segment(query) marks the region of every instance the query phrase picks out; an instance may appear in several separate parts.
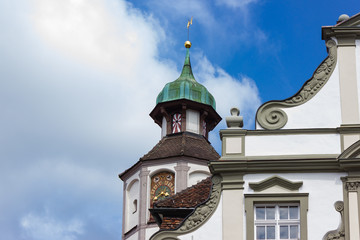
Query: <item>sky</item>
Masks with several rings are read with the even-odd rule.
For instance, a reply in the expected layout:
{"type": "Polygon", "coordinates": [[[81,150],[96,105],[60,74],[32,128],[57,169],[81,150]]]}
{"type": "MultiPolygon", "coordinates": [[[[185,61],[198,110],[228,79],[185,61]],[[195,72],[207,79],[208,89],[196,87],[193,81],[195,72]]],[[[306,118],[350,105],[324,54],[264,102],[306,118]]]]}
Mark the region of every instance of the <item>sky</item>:
{"type": "MultiPolygon", "coordinates": [[[[244,117],[244,128],[253,130],[256,110],[262,103],[271,100],[280,100],[294,95],[327,55],[325,44],[321,37],[321,26],[334,25],[341,14],[345,13],[351,16],[360,11],[360,0],[335,1],[291,0],[195,0],[189,1],[151,0],[22,0],[14,1],[0,1],[0,176],[0,231],[4,240],[70,240],[121,239],[122,193],[122,183],[117,175],[131,166],[160,140],[160,129],[148,115],[155,106],[156,97],[166,83],[174,80],[179,76],[185,56],[184,42],[187,38],[186,22],[193,16],[193,24],[190,28],[191,60],[195,78],[215,96],[218,112],[223,119],[229,115],[230,107],[238,107],[244,117]]],[[[218,131],[226,127],[223,120],[211,133],[210,140],[217,151],[221,151],[218,131]]]]}

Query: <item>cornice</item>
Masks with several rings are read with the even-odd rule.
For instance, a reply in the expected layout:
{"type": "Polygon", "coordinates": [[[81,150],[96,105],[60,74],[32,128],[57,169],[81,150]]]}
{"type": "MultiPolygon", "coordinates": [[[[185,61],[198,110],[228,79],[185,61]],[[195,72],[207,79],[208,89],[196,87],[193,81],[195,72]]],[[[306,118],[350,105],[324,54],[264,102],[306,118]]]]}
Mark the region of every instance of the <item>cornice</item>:
{"type": "Polygon", "coordinates": [[[306,128],[302,129],[287,129],[267,130],[248,130],[245,135],[280,135],[299,134],[334,134],[339,133],[338,129],[336,128],[306,128]]]}
{"type": "MultiPolygon", "coordinates": [[[[269,159],[261,160],[227,160],[213,161],[209,163],[209,167],[212,174],[217,174],[229,172],[237,172],[240,174],[254,173],[285,172],[342,172],[347,170],[345,163],[340,161],[335,158],[326,158],[324,159],[279,159],[267,160],[269,159]]],[[[355,160],[352,164],[347,166],[351,166],[353,171],[360,169],[360,164],[355,160]]]]}
{"type": "Polygon", "coordinates": [[[276,129],[272,130],[258,129],[254,130],[238,129],[224,129],[220,130],[220,137],[227,136],[239,136],[244,135],[248,136],[261,135],[279,135],[300,134],[298,135],[305,134],[337,134],[356,133],[360,133],[360,124],[349,124],[347,125],[341,125],[340,127],[334,128],[310,128],[288,129],[276,129]]]}
{"type": "Polygon", "coordinates": [[[327,40],[331,38],[332,37],[340,37],[350,36],[350,35],[355,37],[353,38],[359,38],[360,34],[360,28],[358,27],[349,27],[331,26],[324,26],[326,27],[322,27],[322,38],[323,40],[327,40]]]}
{"type": "Polygon", "coordinates": [[[337,47],[336,42],[332,40],[328,40],[326,43],[329,52],[328,57],[325,58],[315,71],[310,79],[306,81],[302,88],[293,96],[284,100],[280,101],[270,101],[263,104],[258,110],[256,115],[256,119],[260,126],[266,129],[270,130],[279,129],[285,126],[287,122],[288,118],[286,113],[281,109],[288,108],[298,106],[308,101],[319,92],[321,88],[325,85],[335,68],[337,61],[337,47]]]}
{"type": "Polygon", "coordinates": [[[241,161],[245,161],[249,160],[250,161],[265,160],[269,162],[273,160],[289,160],[310,159],[336,159],[338,156],[338,154],[312,154],[292,155],[275,155],[255,156],[247,156],[236,154],[232,155],[229,155],[223,156],[218,160],[221,161],[235,161],[239,160],[241,161]]]}
{"type": "Polygon", "coordinates": [[[209,160],[204,159],[200,159],[183,155],[184,156],[179,156],[164,158],[155,159],[147,160],[139,160],[132,166],[123,172],[118,175],[121,180],[125,182],[128,178],[138,171],[141,166],[147,166],[147,167],[151,166],[155,166],[165,164],[177,163],[181,161],[189,163],[197,164],[206,166],[208,164],[209,160]]]}

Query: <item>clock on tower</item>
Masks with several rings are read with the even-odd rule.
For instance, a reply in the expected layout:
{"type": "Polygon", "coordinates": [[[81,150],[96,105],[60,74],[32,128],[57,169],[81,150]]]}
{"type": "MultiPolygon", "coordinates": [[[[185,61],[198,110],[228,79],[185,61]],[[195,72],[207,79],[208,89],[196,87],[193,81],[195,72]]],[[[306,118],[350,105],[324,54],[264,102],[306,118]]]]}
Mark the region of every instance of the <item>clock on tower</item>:
{"type": "Polygon", "coordinates": [[[163,200],[164,199],[174,194],[175,191],[174,186],[174,173],[168,172],[160,172],[152,177],[151,180],[151,186],[150,195],[151,207],[155,201],[163,200]]]}

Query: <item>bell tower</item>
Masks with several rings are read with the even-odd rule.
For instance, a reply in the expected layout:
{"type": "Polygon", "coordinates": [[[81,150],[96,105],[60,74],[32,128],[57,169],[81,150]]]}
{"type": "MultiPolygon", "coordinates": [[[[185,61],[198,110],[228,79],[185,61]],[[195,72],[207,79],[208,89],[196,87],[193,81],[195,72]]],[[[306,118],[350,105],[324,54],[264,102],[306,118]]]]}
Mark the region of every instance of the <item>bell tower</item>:
{"type": "Polygon", "coordinates": [[[155,202],[170,197],[174,194],[200,181],[209,176],[208,162],[218,160],[220,156],[213,148],[208,140],[208,134],[222,120],[216,111],[215,99],[204,86],[196,81],[192,71],[190,60],[190,41],[185,41],[186,53],[185,61],[179,78],[174,81],[167,83],[158,95],[156,101],[156,105],[149,115],[161,129],[161,140],[146,154],[142,157],[131,167],[118,176],[124,181],[123,196],[123,232],[122,239],[134,239],[143,240],[148,239],[159,229],[149,211],[155,202]]]}
{"type": "Polygon", "coordinates": [[[150,115],[161,128],[162,137],[170,134],[182,132],[190,132],[203,135],[208,140],[208,133],[217,125],[221,118],[216,111],[216,103],[214,98],[208,90],[201,84],[196,81],[192,71],[190,60],[190,55],[189,50],[191,46],[190,40],[185,42],[186,52],[185,60],[181,74],[174,82],[167,83],[157,97],[156,106],[150,114],[150,115]]]}

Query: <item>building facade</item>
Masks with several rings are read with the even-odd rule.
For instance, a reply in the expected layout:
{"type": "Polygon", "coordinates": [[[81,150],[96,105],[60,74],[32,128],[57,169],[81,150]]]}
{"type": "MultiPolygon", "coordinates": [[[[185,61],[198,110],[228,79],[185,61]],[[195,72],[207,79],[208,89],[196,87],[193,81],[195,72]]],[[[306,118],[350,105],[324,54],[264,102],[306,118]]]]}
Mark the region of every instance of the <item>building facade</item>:
{"type": "Polygon", "coordinates": [[[335,239],[348,240],[360,240],[360,73],[360,14],[350,17],[342,14],[335,25],[322,27],[322,38],[325,42],[328,55],[316,69],[310,79],[306,81],[301,89],[291,97],[280,101],[270,101],[263,104],[256,113],[256,130],[242,129],[243,120],[236,108],[231,109],[231,116],[226,118],[228,128],[220,131],[222,142],[222,155],[218,161],[210,161],[209,166],[212,177],[167,199],[155,203],[151,212],[161,229],[150,238],[154,240],[167,239],[195,240],[208,239],[238,240],[272,239],[331,240],[335,239]],[[199,197],[196,192],[208,193],[206,199],[199,197]]]}

